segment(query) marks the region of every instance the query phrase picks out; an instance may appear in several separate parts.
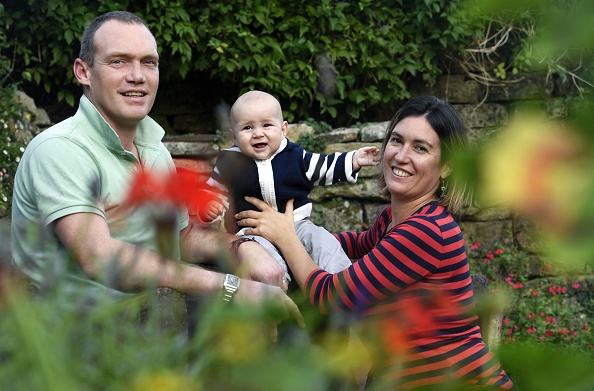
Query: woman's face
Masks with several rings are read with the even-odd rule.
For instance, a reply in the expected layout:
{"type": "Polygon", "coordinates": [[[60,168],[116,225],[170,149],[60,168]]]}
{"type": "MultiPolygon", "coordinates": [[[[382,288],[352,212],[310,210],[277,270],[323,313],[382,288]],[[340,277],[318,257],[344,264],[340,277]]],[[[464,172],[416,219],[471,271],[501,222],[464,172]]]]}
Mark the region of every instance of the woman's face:
{"type": "Polygon", "coordinates": [[[417,117],[411,116],[403,119],[395,126],[386,145],[383,157],[383,174],[387,188],[391,195],[392,199],[404,202],[427,199],[434,194],[439,184],[441,169],[440,160],[441,156],[440,139],[424,116],[417,117]]]}

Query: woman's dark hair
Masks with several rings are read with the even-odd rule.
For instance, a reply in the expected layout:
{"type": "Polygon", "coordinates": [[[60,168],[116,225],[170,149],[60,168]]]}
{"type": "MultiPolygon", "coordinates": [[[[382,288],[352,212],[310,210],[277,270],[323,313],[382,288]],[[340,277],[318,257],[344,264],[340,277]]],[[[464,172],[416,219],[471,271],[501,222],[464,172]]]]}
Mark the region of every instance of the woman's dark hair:
{"type": "MultiPolygon", "coordinates": [[[[388,125],[381,149],[382,158],[394,128],[403,119],[409,117],[425,117],[428,122],[439,137],[441,150],[441,164],[451,163],[451,157],[456,153],[466,151],[469,146],[466,128],[458,112],[448,103],[433,96],[420,96],[411,99],[398,110],[388,125]]],[[[469,184],[456,180],[457,176],[453,172],[445,178],[441,178],[446,186],[446,195],[440,194],[442,189],[438,185],[437,194],[440,204],[453,214],[459,213],[463,208],[472,205],[472,190],[469,184]]],[[[378,181],[380,189],[386,194],[388,193],[382,171],[380,170],[378,181]]],[[[453,170],[453,165],[449,165],[453,170]]]]}
{"type": "Polygon", "coordinates": [[[139,17],[127,11],[111,11],[98,16],[92,20],[84,30],[81,41],[81,46],[79,54],[79,58],[86,62],[92,68],[94,64],[95,49],[94,40],[95,34],[100,27],[106,22],[110,20],[115,20],[123,23],[132,24],[137,24],[145,26],[150,32],[150,30],[144,21],[139,17]]]}

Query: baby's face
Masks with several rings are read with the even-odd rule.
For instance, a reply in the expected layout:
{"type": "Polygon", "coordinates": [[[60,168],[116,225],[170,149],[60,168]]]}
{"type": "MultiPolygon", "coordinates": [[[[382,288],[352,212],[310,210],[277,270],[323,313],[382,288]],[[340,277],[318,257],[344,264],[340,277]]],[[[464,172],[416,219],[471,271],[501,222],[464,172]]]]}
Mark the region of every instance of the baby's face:
{"type": "Polygon", "coordinates": [[[275,100],[271,99],[244,104],[235,110],[233,116],[233,132],[234,142],[245,155],[257,160],[264,160],[270,158],[278,149],[283,139],[285,138],[288,127],[288,123],[282,120],[282,114],[275,100]]]}

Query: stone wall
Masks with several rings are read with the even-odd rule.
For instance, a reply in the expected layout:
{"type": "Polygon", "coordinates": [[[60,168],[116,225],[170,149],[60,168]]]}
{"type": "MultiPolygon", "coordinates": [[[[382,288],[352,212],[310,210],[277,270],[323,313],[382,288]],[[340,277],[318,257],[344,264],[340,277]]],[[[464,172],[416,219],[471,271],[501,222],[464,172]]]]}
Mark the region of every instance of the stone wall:
{"type": "MultiPolygon", "coordinates": [[[[498,275],[502,278],[517,271],[525,278],[525,287],[505,304],[505,313],[509,312],[521,302],[527,308],[535,306],[560,318],[567,317],[562,323],[572,325],[581,332],[591,325],[591,298],[594,291],[594,278],[591,267],[585,266],[567,276],[560,268],[548,268],[550,261],[538,252],[541,247],[533,224],[510,210],[500,208],[470,209],[457,219],[464,234],[468,250],[478,241],[483,251],[480,257],[476,251],[468,251],[472,273],[480,273],[479,265],[483,265],[485,251],[493,251],[502,246],[512,247],[525,258],[521,263],[516,257],[503,267],[496,266],[498,275]],[[571,314],[556,313],[554,305],[540,304],[535,292],[547,293],[554,286],[563,287],[572,293],[556,297],[558,308],[571,308],[571,314]]],[[[551,118],[563,117],[566,113],[563,99],[559,99],[561,92],[543,75],[524,75],[518,82],[502,87],[486,87],[461,75],[442,76],[434,85],[416,85],[411,88],[411,95],[434,95],[451,103],[458,110],[469,130],[471,141],[478,147],[512,119],[519,106],[531,105],[545,110],[551,118]]],[[[315,187],[310,196],[314,204],[312,220],[332,232],[367,229],[390,200],[378,193],[373,176],[377,168],[366,167],[361,170],[357,183],[315,187]]],[[[190,166],[207,175],[220,147],[213,143],[215,136],[170,137],[165,142],[180,165],[190,166]]],[[[380,146],[387,128],[388,122],[362,124],[356,127],[335,129],[321,136],[327,142],[325,153],[353,150],[365,145],[380,146]]],[[[310,126],[302,124],[290,124],[288,138],[296,142],[300,136],[315,131],[310,126]]],[[[505,330],[506,342],[513,339],[510,333],[518,332],[512,324],[520,321],[514,318],[505,330]]],[[[497,298],[492,296],[489,305],[496,305],[497,298]]]]}
{"type": "MultiPolygon", "coordinates": [[[[471,141],[479,144],[490,137],[500,127],[508,122],[513,115],[517,104],[521,102],[552,108],[554,85],[541,75],[526,75],[518,82],[505,87],[492,87],[488,90],[482,85],[461,75],[449,75],[439,78],[433,86],[418,84],[412,86],[411,95],[434,95],[451,103],[461,114],[469,130],[471,141]]],[[[365,167],[361,172],[357,184],[343,184],[315,188],[310,197],[315,204],[313,220],[331,231],[358,230],[367,228],[390,199],[378,194],[373,177],[375,168],[365,167]]],[[[459,220],[466,237],[487,245],[512,239],[526,250],[533,250],[538,246],[533,242],[529,223],[520,219],[509,211],[496,209],[470,211],[459,220]]],[[[214,135],[198,135],[194,136],[174,136],[166,139],[166,144],[180,164],[193,167],[207,173],[220,147],[214,143],[214,135]]],[[[326,153],[353,150],[365,145],[375,145],[380,147],[388,122],[362,124],[351,128],[339,128],[320,136],[327,142],[326,153]]],[[[289,124],[288,138],[296,142],[302,134],[313,133],[313,127],[302,124],[289,124]]]]}
{"type": "MultiPolygon", "coordinates": [[[[462,75],[450,75],[441,76],[434,85],[415,84],[410,87],[411,95],[434,95],[450,102],[460,113],[468,127],[472,143],[480,144],[510,120],[519,104],[530,104],[545,108],[551,117],[562,116],[566,110],[555,96],[559,94],[553,82],[542,75],[535,74],[523,75],[515,83],[488,88],[462,75]]],[[[357,183],[318,187],[310,194],[315,206],[313,218],[316,223],[325,227],[330,231],[361,230],[368,227],[389,200],[378,193],[373,178],[375,168],[365,167],[361,172],[357,183]]],[[[498,209],[471,210],[458,220],[468,241],[479,241],[485,245],[492,245],[507,240],[511,240],[527,251],[534,252],[539,248],[533,237],[531,224],[507,210],[498,209]]],[[[206,176],[210,171],[220,148],[226,146],[215,143],[216,137],[214,130],[210,133],[181,136],[166,136],[165,143],[179,165],[197,170],[206,176]]],[[[339,128],[322,135],[327,144],[326,153],[353,150],[365,145],[375,145],[379,147],[387,126],[388,122],[364,124],[349,128],[339,128]]],[[[32,100],[22,93],[17,96],[25,105],[31,119],[25,128],[23,138],[29,138],[52,123],[43,109],[37,108],[32,100]]],[[[300,136],[314,131],[311,126],[303,124],[289,124],[288,138],[296,142],[300,136]]],[[[168,113],[153,112],[154,117],[162,117],[165,113],[169,119],[176,117],[176,112],[170,107],[168,113]]],[[[188,108],[181,107],[179,116],[184,117],[188,108]]],[[[174,119],[173,123],[184,123],[174,119]]],[[[184,95],[183,90],[176,93],[184,95]]]]}

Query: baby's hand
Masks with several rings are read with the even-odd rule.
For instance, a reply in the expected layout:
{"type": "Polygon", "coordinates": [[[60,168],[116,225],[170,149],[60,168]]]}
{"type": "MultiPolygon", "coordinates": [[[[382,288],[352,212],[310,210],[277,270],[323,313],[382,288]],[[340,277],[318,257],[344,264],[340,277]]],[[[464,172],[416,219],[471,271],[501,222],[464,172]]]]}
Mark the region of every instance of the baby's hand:
{"type": "Polygon", "coordinates": [[[218,202],[214,201],[210,201],[199,210],[199,215],[201,220],[205,222],[211,222],[219,216],[224,212],[224,208],[222,204],[218,202]]]}
{"type": "Polygon", "coordinates": [[[367,146],[359,149],[355,152],[353,162],[353,167],[355,171],[359,169],[364,166],[375,166],[379,164],[380,158],[380,151],[377,147],[373,146],[367,146]]]}

